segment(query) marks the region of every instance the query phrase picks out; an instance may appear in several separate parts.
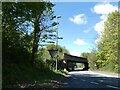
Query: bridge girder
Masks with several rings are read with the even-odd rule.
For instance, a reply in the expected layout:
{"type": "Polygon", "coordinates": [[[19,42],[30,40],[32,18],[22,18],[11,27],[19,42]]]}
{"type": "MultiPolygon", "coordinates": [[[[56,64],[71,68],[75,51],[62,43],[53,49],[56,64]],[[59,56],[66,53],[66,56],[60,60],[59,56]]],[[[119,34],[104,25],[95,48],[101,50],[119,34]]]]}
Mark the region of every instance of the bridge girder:
{"type": "Polygon", "coordinates": [[[64,58],[67,62],[71,62],[82,63],[88,63],[88,62],[87,58],[79,57],[66,54],[64,54],[64,58]]]}

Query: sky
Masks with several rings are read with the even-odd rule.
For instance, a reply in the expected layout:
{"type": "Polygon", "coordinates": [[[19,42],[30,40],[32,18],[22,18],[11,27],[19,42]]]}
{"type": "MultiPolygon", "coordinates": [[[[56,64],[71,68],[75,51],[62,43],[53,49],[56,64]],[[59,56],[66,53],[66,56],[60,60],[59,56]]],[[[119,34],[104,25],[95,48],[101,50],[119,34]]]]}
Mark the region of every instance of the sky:
{"type": "Polygon", "coordinates": [[[60,16],[62,17],[59,19],[58,20],[59,23],[58,28],[58,32],[60,37],[63,37],[63,39],[58,41],[58,44],[64,47],[69,50],[70,54],[72,55],[79,56],[84,52],[90,52],[92,49],[97,47],[97,42],[101,40],[102,33],[104,30],[103,23],[107,20],[108,14],[115,11],[116,9],[118,12],[118,2],[52,2],[56,5],[53,8],[54,12],[55,10],[55,15],[60,16]]]}

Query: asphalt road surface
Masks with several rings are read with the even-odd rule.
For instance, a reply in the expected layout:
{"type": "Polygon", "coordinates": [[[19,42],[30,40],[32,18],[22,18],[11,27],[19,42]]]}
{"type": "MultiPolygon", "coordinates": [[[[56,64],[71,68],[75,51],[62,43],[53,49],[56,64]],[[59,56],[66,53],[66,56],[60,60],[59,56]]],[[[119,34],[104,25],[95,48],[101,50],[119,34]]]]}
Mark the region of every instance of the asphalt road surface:
{"type": "Polygon", "coordinates": [[[63,82],[63,87],[66,88],[86,88],[84,89],[89,88],[100,88],[98,89],[102,90],[102,88],[107,89],[107,88],[111,89],[120,90],[120,77],[116,76],[107,75],[93,72],[91,71],[71,71],[73,72],[69,72],[69,74],[65,76],[65,78],[63,82]]]}

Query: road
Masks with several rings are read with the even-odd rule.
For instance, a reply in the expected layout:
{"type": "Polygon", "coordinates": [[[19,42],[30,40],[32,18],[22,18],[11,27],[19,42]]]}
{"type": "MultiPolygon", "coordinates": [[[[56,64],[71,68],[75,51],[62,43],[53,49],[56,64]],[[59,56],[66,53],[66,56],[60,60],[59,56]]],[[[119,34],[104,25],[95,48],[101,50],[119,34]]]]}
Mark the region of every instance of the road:
{"type": "Polygon", "coordinates": [[[66,88],[83,88],[81,89],[86,88],[100,88],[98,89],[102,88],[106,88],[107,90],[107,88],[111,89],[120,90],[120,83],[119,85],[120,81],[120,77],[116,76],[107,75],[93,72],[91,71],[72,71],[71,73],[70,71],[68,75],[65,75],[65,79],[63,81],[63,87],[66,88]]]}

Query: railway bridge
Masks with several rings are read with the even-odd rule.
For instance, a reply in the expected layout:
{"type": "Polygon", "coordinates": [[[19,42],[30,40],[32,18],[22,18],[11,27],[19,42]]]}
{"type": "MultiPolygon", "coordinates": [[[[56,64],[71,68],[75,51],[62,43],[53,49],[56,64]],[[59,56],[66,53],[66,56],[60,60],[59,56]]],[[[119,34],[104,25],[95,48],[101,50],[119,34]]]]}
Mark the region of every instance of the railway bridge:
{"type": "Polygon", "coordinates": [[[68,55],[69,54],[64,54],[64,59],[66,63],[67,64],[65,65],[67,70],[69,67],[69,62],[79,63],[83,63],[84,65],[83,71],[84,70],[88,70],[89,68],[88,62],[87,58],[80,57],[76,56],[68,55]]]}

